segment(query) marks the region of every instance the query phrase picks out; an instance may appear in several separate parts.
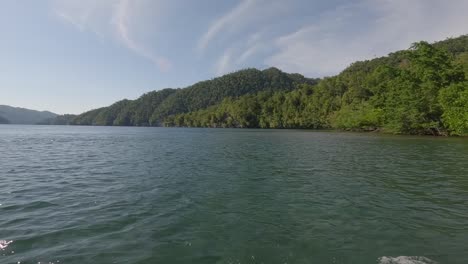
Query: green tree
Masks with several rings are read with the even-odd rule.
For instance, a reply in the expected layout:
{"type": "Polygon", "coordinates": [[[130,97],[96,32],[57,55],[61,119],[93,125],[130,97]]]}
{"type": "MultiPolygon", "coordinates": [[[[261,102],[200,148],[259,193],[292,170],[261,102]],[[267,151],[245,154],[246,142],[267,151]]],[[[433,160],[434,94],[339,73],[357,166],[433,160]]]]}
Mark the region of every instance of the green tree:
{"type": "Polygon", "coordinates": [[[468,135],[468,82],[453,84],[441,90],[439,96],[440,104],[444,112],[442,116],[443,122],[453,135],[468,135]]]}

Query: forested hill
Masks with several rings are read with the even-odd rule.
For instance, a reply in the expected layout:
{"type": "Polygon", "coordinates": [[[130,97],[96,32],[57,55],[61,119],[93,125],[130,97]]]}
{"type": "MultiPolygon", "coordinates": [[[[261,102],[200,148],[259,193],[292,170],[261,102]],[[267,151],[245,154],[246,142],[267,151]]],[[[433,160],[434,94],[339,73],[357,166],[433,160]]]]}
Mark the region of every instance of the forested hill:
{"type": "Polygon", "coordinates": [[[306,78],[297,74],[288,74],[274,68],[261,71],[254,69],[248,69],[230,74],[208,81],[201,82],[184,89],[167,89],[146,94],[136,100],[124,100],[107,107],[93,110],[77,116],[62,116],[61,121],[52,123],[88,125],[104,125],[212,127],[267,128],[306,128],[381,131],[393,133],[444,135],[468,135],[468,35],[431,44],[424,42],[415,43],[407,50],[398,51],[387,56],[365,61],[355,62],[336,76],[319,80],[306,78]]]}
{"type": "Polygon", "coordinates": [[[0,123],[23,124],[35,124],[44,120],[54,118],[58,115],[48,111],[39,111],[22,108],[18,107],[14,107],[5,105],[0,105],[0,123]]]}
{"type": "Polygon", "coordinates": [[[295,90],[300,84],[306,84],[313,85],[318,81],[314,79],[308,79],[298,74],[291,74],[285,73],[275,68],[270,68],[262,71],[255,69],[247,69],[229,74],[210,80],[200,82],[183,89],[165,89],[148,93],[135,100],[122,100],[110,106],[90,111],[77,116],[62,116],[56,119],[49,120],[50,124],[98,125],[137,126],[158,126],[163,125],[164,121],[168,116],[200,110],[218,104],[225,98],[236,98],[248,94],[255,94],[259,92],[276,92],[281,91],[285,92],[295,90]]]}
{"type": "Polygon", "coordinates": [[[315,86],[306,85],[294,91],[273,93],[263,92],[253,95],[247,95],[237,99],[227,98],[221,104],[199,111],[171,116],[165,119],[165,126],[212,127],[283,128],[306,128],[356,130],[381,131],[393,133],[443,135],[468,135],[468,37],[467,35],[431,44],[424,42],[414,43],[410,49],[396,52],[385,57],[354,63],[337,76],[323,79],[315,86]]]}

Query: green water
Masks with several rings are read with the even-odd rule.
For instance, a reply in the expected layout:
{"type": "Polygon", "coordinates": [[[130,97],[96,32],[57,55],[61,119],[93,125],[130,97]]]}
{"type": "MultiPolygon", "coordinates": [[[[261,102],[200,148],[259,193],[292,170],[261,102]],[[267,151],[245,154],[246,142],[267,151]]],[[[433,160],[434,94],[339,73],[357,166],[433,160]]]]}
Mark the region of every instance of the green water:
{"type": "Polygon", "coordinates": [[[328,132],[273,130],[184,129],[146,128],[22,126],[1,125],[0,133],[0,241],[0,263],[285,263],[443,263],[468,263],[468,140],[464,138],[409,137],[328,132]]]}

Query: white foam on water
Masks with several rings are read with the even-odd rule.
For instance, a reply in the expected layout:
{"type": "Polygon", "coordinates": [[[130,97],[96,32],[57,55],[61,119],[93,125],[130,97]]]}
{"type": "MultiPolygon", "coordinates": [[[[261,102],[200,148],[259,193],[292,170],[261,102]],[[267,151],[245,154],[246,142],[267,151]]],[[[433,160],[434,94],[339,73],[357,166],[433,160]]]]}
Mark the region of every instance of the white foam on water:
{"type": "Polygon", "coordinates": [[[389,257],[385,256],[378,259],[378,263],[381,264],[436,264],[438,263],[428,258],[421,256],[407,256],[389,257]]]}
{"type": "Polygon", "coordinates": [[[4,240],[0,240],[0,250],[5,250],[8,246],[9,244],[13,242],[14,241],[9,240],[11,241],[4,240]]]}

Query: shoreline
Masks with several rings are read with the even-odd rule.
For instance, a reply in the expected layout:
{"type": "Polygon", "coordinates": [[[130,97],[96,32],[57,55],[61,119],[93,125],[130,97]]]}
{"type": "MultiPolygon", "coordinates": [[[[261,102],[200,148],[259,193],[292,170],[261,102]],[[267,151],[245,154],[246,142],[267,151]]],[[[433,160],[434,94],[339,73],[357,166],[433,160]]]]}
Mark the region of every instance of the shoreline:
{"type": "Polygon", "coordinates": [[[468,135],[450,135],[447,133],[436,135],[432,134],[412,133],[397,133],[387,132],[382,129],[367,130],[361,129],[352,129],[348,130],[340,129],[334,129],[332,128],[328,129],[306,128],[271,128],[249,127],[204,127],[172,126],[119,126],[97,125],[81,125],[59,124],[0,124],[1,125],[36,126],[47,126],[70,127],[109,127],[132,128],[164,128],[207,129],[214,129],[251,130],[290,130],[299,131],[322,132],[349,133],[362,134],[390,135],[395,136],[412,136],[423,137],[446,138],[468,138],[468,135]]]}

